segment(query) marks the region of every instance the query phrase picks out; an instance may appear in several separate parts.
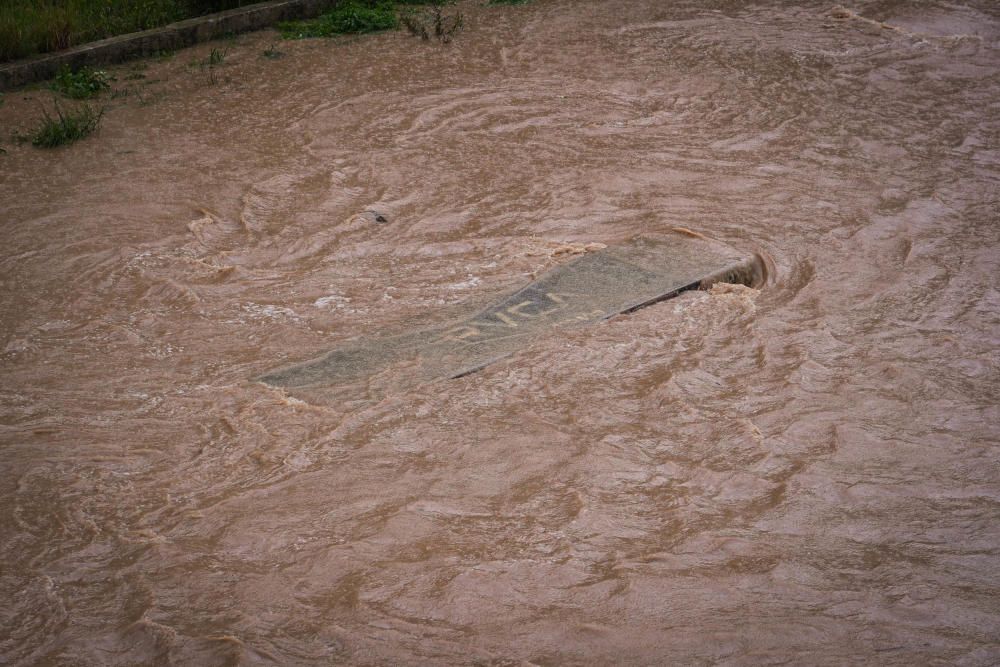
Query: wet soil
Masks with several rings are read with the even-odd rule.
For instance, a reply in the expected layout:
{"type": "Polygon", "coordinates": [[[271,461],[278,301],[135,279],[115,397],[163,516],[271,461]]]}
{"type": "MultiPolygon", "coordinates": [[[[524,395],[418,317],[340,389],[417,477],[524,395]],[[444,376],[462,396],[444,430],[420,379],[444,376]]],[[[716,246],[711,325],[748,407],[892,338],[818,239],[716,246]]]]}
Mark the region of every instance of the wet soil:
{"type": "Polygon", "coordinates": [[[427,44],[403,34],[279,43],[280,59],[262,55],[277,36],[267,31],[114,70],[118,80],[98,135],[50,152],[7,141],[10,131],[29,128],[50,92],[6,93],[0,112],[0,374],[0,663],[29,665],[240,664],[315,665],[995,664],[1000,661],[999,291],[1000,13],[992,2],[777,3],[541,0],[514,8],[463,4],[465,31],[449,45],[427,44]],[[328,404],[302,401],[252,378],[338,346],[435,324],[460,309],[478,309],[569,258],[565,250],[676,228],[686,228],[766,258],[769,281],[759,289],[722,285],[587,327],[547,335],[473,376],[413,385],[414,362],[396,364],[345,388],[328,404]],[[221,65],[205,66],[212,48],[229,49],[221,65]]]}

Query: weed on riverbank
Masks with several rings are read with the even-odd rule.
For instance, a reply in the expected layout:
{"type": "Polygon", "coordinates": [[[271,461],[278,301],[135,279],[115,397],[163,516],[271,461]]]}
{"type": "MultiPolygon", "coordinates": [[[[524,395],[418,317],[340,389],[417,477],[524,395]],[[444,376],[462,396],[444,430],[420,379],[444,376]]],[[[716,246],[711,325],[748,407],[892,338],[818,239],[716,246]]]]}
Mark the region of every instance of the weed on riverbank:
{"type": "Polygon", "coordinates": [[[446,5],[453,4],[454,0],[347,0],[333,9],[314,19],[282,22],[276,26],[284,39],[299,39],[317,37],[328,37],[336,35],[369,33],[398,28],[401,23],[410,33],[428,40],[434,37],[447,43],[461,27],[464,19],[462,13],[446,14],[442,8],[446,5]],[[427,5],[427,9],[420,11],[410,8],[400,12],[400,6],[427,5]]]}
{"type": "Polygon", "coordinates": [[[429,7],[421,11],[410,10],[401,14],[400,18],[403,24],[410,34],[421,37],[425,42],[433,37],[444,43],[450,42],[452,38],[462,27],[464,20],[463,14],[459,12],[452,14],[445,14],[444,5],[453,4],[453,0],[433,0],[428,3],[429,7]]]}
{"type": "Polygon", "coordinates": [[[29,136],[32,145],[43,148],[52,148],[62,145],[72,143],[93,133],[98,127],[104,112],[103,108],[96,110],[89,105],[83,105],[71,111],[65,111],[55,102],[55,116],[50,115],[48,111],[43,108],[43,118],[40,124],[29,136]]]}
{"type": "Polygon", "coordinates": [[[217,48],[213,48],[208,58],[203,62],[203,66],[214,67],[222,64],[228,54],[228,48],[221,51],[217,48]]]}
{"type": "Polygon", "coordinates": [[[366,2],[359,0],[346,0],[331,10],[314,19],[282,22],[276,26],[284,39],[299,39],[313,37],[327,37],[339,34],[360,34],[392,29],[398,26],[395,4],[388,0],[377,0],[373,2],[366,2]]]}
{"type": "Polygon", "coordinates": [[[110,86],[110,78],[106,71],[84,68],[74,71],[67,66],[63,66],[52,82],[51,89],[71,99],[87,99],[95,96],[110,86]]]}
{"type": "Polygon", "coordinates": [[[225,61],[229,51],[228,47],[221,50],[217,48],[213,48],[210,54],[205,58],[198,60],[193,60],[188,66],[193,68],[196,67],[203,71],[207,70],[210,83],[214,85],[218,82],[215,74],[216,68],[220,67],[225,61]]]}

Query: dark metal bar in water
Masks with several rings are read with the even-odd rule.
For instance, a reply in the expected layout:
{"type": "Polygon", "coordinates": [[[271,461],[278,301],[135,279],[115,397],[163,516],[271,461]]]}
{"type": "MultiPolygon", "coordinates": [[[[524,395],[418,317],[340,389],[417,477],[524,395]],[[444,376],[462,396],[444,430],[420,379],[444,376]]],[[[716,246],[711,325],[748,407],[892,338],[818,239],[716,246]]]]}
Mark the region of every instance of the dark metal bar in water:
{"type": "Polygon", "coordinates": [[[586,324],[636,310],[674,296],[686,290],[705,288],[717,282],[756,284],[763,278],[763,267],[759,258],[698,236],[678,232],[666,237],[634,239],[623,245],[584,255],[543,275],[539,279],[469,319],[446,326],[336,349],[307,362],[266,373],[257,380],[272,386],[298,388],[329,386],[354,381],[371,375],[391,364],[408,360],[418,361],[420,380],[464,377],[512,353],[533,337],[556,327],[586,324]]]}

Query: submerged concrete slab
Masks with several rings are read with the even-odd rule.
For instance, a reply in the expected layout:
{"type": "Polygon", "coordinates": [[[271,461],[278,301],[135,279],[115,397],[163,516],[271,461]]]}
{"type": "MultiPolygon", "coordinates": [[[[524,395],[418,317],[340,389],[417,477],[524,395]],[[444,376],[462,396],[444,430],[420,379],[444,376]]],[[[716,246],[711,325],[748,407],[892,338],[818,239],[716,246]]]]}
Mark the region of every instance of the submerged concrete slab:
{"type": "Polygon", "coordinates": [[[414,372],[409,375],[423,381],[439,378],[456,378],[472,373],[528,344],[531,339],[559,327],[582,325],[633,311],[689,290],[708,287],[717,282],[755,284],[762,279],[763,267],[758,257],[696,235],[678,232],[665,237],[635,239],[623,245],[584,255],[544,274],[539,279],[473,316],[444,327],[374,340],[334,350],[304,363],[270,372],[256,379],[271,386],[290,388],[312,388],[350,383],[369,377],[395,363],[413,364],[414,372]]]}

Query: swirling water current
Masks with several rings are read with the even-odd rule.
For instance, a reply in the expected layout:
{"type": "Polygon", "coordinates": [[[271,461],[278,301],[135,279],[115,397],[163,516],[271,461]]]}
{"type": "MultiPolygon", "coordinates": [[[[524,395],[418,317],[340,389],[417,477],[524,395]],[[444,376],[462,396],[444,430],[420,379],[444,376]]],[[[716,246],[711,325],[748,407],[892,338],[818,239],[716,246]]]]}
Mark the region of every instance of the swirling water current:
{"type": "MultiPolygon", "coordinates": [[[[999,664],[1000,660],[1000,290],[1000,10],[990,1],[743,2],[537,0],[508,8],[461,2],[466,24],[451,44],[425,43],[400,31],[358,38],[282,42],[269,30],[118,68],[98,134],[51,152],[0,141],[0,505],[0,663],[16,665],[530,665],[999,664]],[[351,341],[407,331],[518,288],[577,249],[676,227],[688,229],[765,257],[769,279],[757,289],[721,285],[601,323],[542,336],[507,359],[465,378],[409,386],[413,365],[394,365],[316,405],[251,380],[261,373],[351,341]],[[225,50],[224,62],[206,66],[211,49],[225,50]]],[[[0,128],[27,128],[52,94],[30,89],[5,94],[0,128]]]]}

